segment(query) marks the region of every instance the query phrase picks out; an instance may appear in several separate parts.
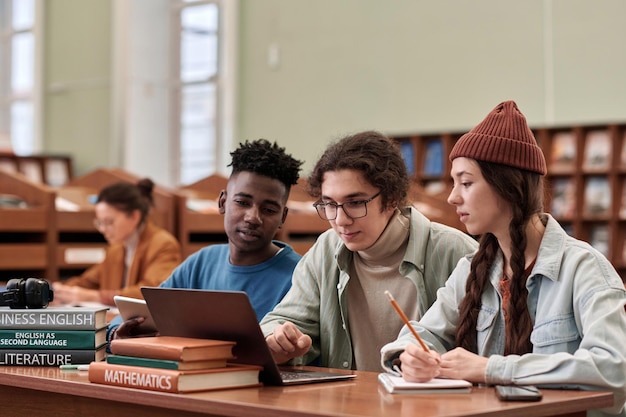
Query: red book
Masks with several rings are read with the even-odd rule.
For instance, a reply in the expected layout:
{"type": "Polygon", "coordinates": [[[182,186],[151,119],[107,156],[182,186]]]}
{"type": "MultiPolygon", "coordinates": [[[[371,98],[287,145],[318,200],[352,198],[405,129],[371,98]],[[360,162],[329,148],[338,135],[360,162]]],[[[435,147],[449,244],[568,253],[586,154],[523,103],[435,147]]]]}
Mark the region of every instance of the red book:
{"type": "Polygon", "coordinates": [[[247,365],[231,364],[222,368],[188,371],[183,371],[155,368],[118,365],[105,362],[92,362],[89,366],[88,377],[90,382],[94,383],[140,389],[174,393],[181,393],[256,386],[260,386],[259,375],[262,367],[254,365],[247,365]]]}
{"type": "Polygon", "coordinates": [[[112,354],[140,357],[181,361],[193,361],[223,359],[234,359],[232,350],[236,342],[210,339],[191,338],[167,336],[156,336],[152,337],[143,337],[123,339],[114,339],[109,346],[112,354]]]}

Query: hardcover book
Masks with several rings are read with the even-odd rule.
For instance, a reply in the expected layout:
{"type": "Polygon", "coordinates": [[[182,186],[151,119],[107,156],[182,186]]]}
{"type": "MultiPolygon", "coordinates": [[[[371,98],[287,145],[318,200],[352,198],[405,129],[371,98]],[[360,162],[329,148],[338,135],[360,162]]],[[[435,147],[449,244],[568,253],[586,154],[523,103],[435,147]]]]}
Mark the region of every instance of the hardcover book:
{"type": "Polygon", "coordinates": [[[402,156],[405,162],[408,174],[412,176],[416,173],[415,164],[415,155],[414,146],[412,142],[408,141],[402,141],[399,145],[402,156]]]}
{"type": "Polygon", "coordinates": [[[54,366],[78,364],[88,364],[95,361],[102,361],[105,357],[105,346],[98,349],[53,350],[46,350],[42,349],[38,350],[16,349],[0,349],[0,366],[54,366]]]}
{"type": "Polygon", "coordinates": [[[107,323],[106,319],[107,307],[50,307],[42,309],[11,309],[7,307],[0,307],[0,329],[37,330],[95,330],[106,327],[107,323]]]}
{"type": "Polygon", "coordinates": [[[575,184],[573,178],[569,177],[565,177],[563,178],[555,178],[552,182],[552,195],[553,193],[551,212],[554,217],[561,220],[563,218],[568,219],[573,217],[575,213],[576,199],[575,184]]]}
{"type": "Polygon", "coordinates": [[[555,133],[552,139],[551,156],[549,170],[554,173],[561,172],[573,172],[575,168],[576,154],[576,139],[572,131],[563,131],[555,133]]]}
{"type": "Polygon", "coordinates": [[[611,151],[611,138],[608,130],[593,130],[588,132],[586,137],[584,159],[583,169],[587,171],[595,171],[599,170],[603,171],[608,169],[610,165],[611,151]]]}
{"type": "Polygon", "coordinates": [[[609,253],[610,241],[610,233],[608,224],[598,224],[591,227],[589,242],[591,246],[592,246],[604,255],[608,257],[609,253]]]}
{"type": "Polygon", "coordinates": [[[181,393],[243,387],[260,386],[259,375],[262,368],[260,366],[231,364],[226,367],[205,370],[183,371],[154,368],[119,365],[105,362],[95,362],[90,364],[88,372],[89,381],[94,383],[157,391],[176,393],[181,393]]]}
{"type": "Polygon", "coordinates": [[[106,359],[108,363],[113,364],[135,366],[180,370],[185,370],[208,369],[224,367],[228,364],[226,359],[205,360],[195,361],[179,361],[158,359],[109,354],[106,359]]]}
{"type": "Polygon", "coordinates": [[[427,382],[422,383],[405,381],[402,377],[389,373],[380,373],[378,376],[379,383],[384,387],[387,392],[394,394],[433,394],[468,393],[471,391],[472,383],[466,380],[435,378],[427,382]]]}
{"type": "Polygon", "coordinates": [[[153,337],[145,337],[122,339],[116,339],[111,342],[110,347],[111,353],[118,355],[133,356],[180,361],[190,361],[224,359],[234,359],[232,350],[236,342],[208,339],[193,338],[169,336],[155,336],[153,337]]]}
{"type": "Polygon", "coordinates": [[[54,350],[73,349],[96,349],[102,346],[106,343],[106,328],[102,328],[94,331],[88,330],[28,330],[6,329],[0,329],[0,349],[50,349],[54,350]]]}
{"type": "Polygon", "coordinates": [[[611,192],[608,177],[594,176],[588,178],[585,183],[584,201],[585,215],[592,217],[600,217],[609,215],[611,204],[611,192]]]}
{"type": "Polygon", "coordinates": [[[425,155],[423,165],[423,175],[432,176],[439,176],[443,174],[444,166],[444,156],[443,143],[439,138],[435,140],[431,140],[426,143],[425,155]]]}

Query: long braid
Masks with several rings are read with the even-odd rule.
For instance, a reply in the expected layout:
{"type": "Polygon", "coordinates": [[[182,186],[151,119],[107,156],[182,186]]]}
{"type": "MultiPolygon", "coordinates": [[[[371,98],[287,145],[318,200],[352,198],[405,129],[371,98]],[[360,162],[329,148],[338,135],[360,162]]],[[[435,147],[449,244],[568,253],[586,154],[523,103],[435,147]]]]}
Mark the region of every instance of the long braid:
{"type": "Polygon", "coordinates": [[[476,327],[479,313],[481,306],[481,297],[486,284],[489,278],[489,271],[493,263],[498,250],[498,244],[496,238],[490,234],[486,234],[481,238],[479,248],[474,256],[471,264],[470,271],[466,284],[466,294],[459,307],[459,323],[456,334],[456,345],[462,347],[471,352],[477,353],[476,336],[476,327]]]}
{"type": "Polygon", "coordinates": [[[508,315],[510,319],[510,323],[515,323],[515,325],[507,325],[506,331],[505,355],[510,354],[523,354],[532,351],[532,345],[530,342],[530,334],[533,327],[527,304],[528,293],[526,288],[525,269],[525,257],[524,255],[527,244],[527,240],[524,227],[528,220],[523,205],[512,205],[513,216],[509,229],[511,240],[511,255],[510,264],[512,269],[513,275],[510,282],[510,301],[508,305],[508,315]]]}

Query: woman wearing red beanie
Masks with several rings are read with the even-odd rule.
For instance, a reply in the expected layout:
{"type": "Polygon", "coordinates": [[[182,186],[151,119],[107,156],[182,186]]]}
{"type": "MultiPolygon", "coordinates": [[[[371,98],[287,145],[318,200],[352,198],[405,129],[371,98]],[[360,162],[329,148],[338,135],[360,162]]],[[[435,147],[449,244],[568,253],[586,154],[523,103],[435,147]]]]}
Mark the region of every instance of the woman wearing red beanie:
{"type": "Polygon", "coordinates": [[[626,294],[622,280],[606,258],[588,244],[568,236],[552,216],[543,212],[543,177],[546,173],[545,158],[523,116],[512,100],[500,104],[477,126],[458,140],[451,153],[453,189],[448,199],[471,235],[481,236],[478,252],[461,260],[429,310],[413,327],[430,347],[430,353],[421,349],[405,325],[397,340],[384,346],[381,352],[383,366],[390,371],[400,371],[407,381],[425,381],[436,376],[465,379],[476,383],[497,384],[536,385],[546,387],[614,391],[615,400],[611,409],[593,410],[595,414],[625,415],[626,383],[626,294]]]}

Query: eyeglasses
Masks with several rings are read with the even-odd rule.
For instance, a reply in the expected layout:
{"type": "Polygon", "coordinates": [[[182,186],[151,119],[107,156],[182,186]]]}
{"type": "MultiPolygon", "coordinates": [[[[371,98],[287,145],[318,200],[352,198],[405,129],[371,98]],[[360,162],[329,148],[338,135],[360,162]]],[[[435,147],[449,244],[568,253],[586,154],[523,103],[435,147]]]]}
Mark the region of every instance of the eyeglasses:
{"type": "Polygon", "coordinates": [[[379,196],[381,192],[380,191],[370,198],[365,200],[351,201],[341,204],[318,202],[313,204],[320,218],[324,220],[335,220],[337,217],[338,209],[342,208],[347,217],[354,219],[365,217],[367,214],[367,204],[379,196]]]}
{"type": "Polygon", "coordinates": [[[105,229],[113,226],[115,222],[113,219],[108,219],[104,220],[94,219],[93,223],[94,227],[98,230],[105,229]]]}

